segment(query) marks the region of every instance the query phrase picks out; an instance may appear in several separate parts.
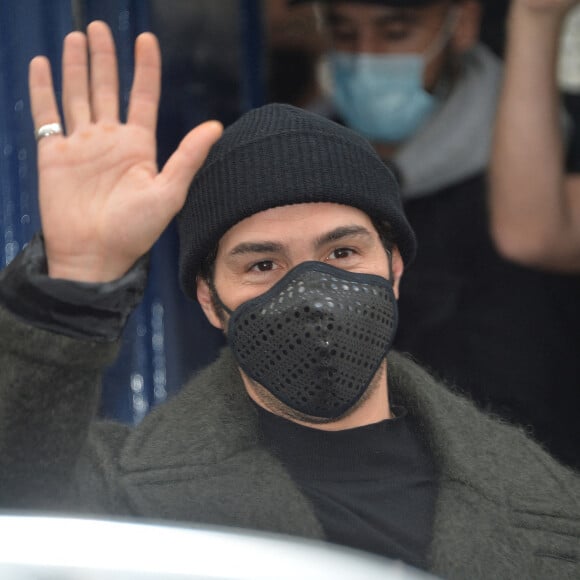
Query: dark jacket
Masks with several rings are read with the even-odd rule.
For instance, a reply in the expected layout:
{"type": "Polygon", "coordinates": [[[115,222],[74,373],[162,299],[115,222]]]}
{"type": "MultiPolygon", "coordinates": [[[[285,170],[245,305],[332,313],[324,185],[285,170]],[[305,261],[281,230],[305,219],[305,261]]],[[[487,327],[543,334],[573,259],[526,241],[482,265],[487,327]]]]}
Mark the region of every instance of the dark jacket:
{"type": "MultiPolygon", "coordinates": [[[[170,401],[154,410],[135,428],[107,422],[93,422],[102,370],[116,355],[116,345],[77,340],[33,328],[0,309],[0,508],[61,510],[231,525],[322,539],[322,530],[309,504],[280,463],[260,444],[255,407],[250,403],[229,350],[170,401]]],[[[418,422],[421,436],[428,443],[439,471],[439,487],[431,553],[431,571],[445,578],[580,578],[580,478],[556,462],[519,430],[481,414],[471,403],[440,385],[411,361],[393,352],[388,358],[389,389],[396,402],[407,407],[418,422]]]]}
{"type": "Polygon", "coordinates": [[[406,271],[401,281],[399,305],[400,322],[395,343],[395,349],[411,353],[417,361],[447,382],[455,385],[482,406],[490,409],[512,422],[531,427],[535,436],[560,460],[580,469],[580,422],[576,416],[580,404],[580,275],[553,274],[522,267],[501,258],[494,247],[489,232],[486,204],[486,180],[482,173],[427,196],[406,202],[405,211],[419,242],[416,260],[406,271]]]}

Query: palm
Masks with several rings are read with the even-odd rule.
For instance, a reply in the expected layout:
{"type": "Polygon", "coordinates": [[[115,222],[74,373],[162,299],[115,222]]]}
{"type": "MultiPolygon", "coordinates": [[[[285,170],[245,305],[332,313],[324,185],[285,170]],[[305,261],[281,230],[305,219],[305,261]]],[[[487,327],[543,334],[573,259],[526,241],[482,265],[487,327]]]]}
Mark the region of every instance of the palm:
{"type": "Polygon", "coordinates": [[[155,240],[174,213],[180,208],[166,195],[151,216],[152,205],[156,200],[154,187],[157,170],[154,159],[155,146],[147,132],[138,127],[117,126],[108,131],[100,126],[93,126],[83,136],[72,134],[64,143],[48,140],[39,146],[39,178],[40,204],[45,241],[51,255],[72,258],[79,251],[84,255],[90,251],[101,252],[110,258],[120,251],[125,255],[115,256],[124,261],[130,256],[133,260],[148,251],[150,242],[155,240]]]}
{"type": "MultiPolygon", "coordinates": [[[[107,281],[123,275],[140,256],[147,252],[182,205],[190,182],[220,131],[216,123],[203,124],[189,134],[159,174],[156,165],[155,125],[159,93],[160,68],[157,44],[152,34],[143,36],[137,42],[135,76],[126,124],[118,122],[116,62],[110,33],[104,23],[93,23],[89,29],[89,41],[91,52],[91,79],[87,73],[86,45],[82,35],[75,33],[66,38],[63,59],[63,106],[68,136],[53,136],[41,139],[38,150],[39,200],[50,275],[88,281],[107,281]]],[[[58,116],[48,65],[43,58],[31,62],[31,99],[36,127],[54,121],[58,116]]]]}

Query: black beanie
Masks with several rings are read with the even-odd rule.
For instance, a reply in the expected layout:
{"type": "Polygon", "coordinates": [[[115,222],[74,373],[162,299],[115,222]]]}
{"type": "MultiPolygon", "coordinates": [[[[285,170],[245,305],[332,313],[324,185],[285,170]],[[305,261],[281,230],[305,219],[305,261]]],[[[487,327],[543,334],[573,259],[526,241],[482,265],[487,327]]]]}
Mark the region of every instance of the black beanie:
{"type": "Polygon", "coordinates": [[[311,202],[330,202],[356,207],[375,220],[387,222],[391,227],[395,241],[406,265],[413,260],[416,249],[415,236],[403,213],[398,184],[393,175],[366,140],[351,130],[316,114],[289,105],[270,104],[246,113],[226,129],[192,182],[185,204],[178,216],[180,244],[179,270],[181,285],[186,295],[196,299],[196,277],[203,261],[230,228],[249,216],[274,207],[311,202]]]}

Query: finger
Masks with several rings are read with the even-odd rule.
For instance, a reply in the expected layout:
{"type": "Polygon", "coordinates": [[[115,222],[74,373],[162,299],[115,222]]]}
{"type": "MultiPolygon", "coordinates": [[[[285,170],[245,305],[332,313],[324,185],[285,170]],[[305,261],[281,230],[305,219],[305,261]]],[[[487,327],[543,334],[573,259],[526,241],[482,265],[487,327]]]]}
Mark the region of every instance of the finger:
{"type": "Polygon", "coordinates": [[[210,149],[222,134],[223,126],[218,121],[210,121],[200,125],[188,133],[181,142],[178,148],[172,155],[157,178],[162,181],[162,188],[174,191],[184,191],[183,199],[179,202],[183,203],[188,188],[193,178],[205,161],[210,149]]]}
{"type": "Polygon", "coordinates": [[[143,33],[137,38],[135,46],[135,71],[129,104],[127,122],[131,124],[136,124],[155,132],[157,120],[157,114],[160,95],[161,71],[161,60],[159,47],[156,37],[150,33],[143,33]]]}
{"type": "Polygon", "coordinates": [[[88,71],[86,37],[82,32],[72,32],[65,37],[63,52],[63,94],[62,98],[65,121],[68,134],[89,123],[91,118],[88,82],[88,71]]]}
{"type": "Polygon", "coordinates": [[[119,115],[119,86],[117,61],[113,36],[107,24],[101,21],[96,21],[89,24],[87,29],[90,57],[90,80],[92,115],[94,121],[118,121],[119,115]]]}
{"type": "Polygon", "coordinates": [[[50,63],[46,57],[40,56],[31,60],[29,68],[29,87],[31,107],[31,111],[34,124],[36,130],[43,125],[57,122],[61,122],[54,91],[50,63]]]}

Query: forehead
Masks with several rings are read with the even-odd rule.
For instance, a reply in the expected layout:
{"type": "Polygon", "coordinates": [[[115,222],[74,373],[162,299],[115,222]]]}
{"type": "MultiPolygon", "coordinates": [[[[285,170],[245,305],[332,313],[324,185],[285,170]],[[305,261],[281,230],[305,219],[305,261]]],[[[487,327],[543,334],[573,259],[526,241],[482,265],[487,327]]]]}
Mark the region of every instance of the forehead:
{"type": "Polygon", "coordinates": [[[362,211],[354,207],[334,203],[318,202],[316,203],[305,203],[275,207],[255,214],[241,221],[228,230],[222,237],[219,244],[219,253],[226,252],[241,243],[259,241],[274,241],[284,244],[314,240],[320,236],[336,228],[346,226],[362,226],[372,232],[376,231],[369,216],[362,211]]]}

